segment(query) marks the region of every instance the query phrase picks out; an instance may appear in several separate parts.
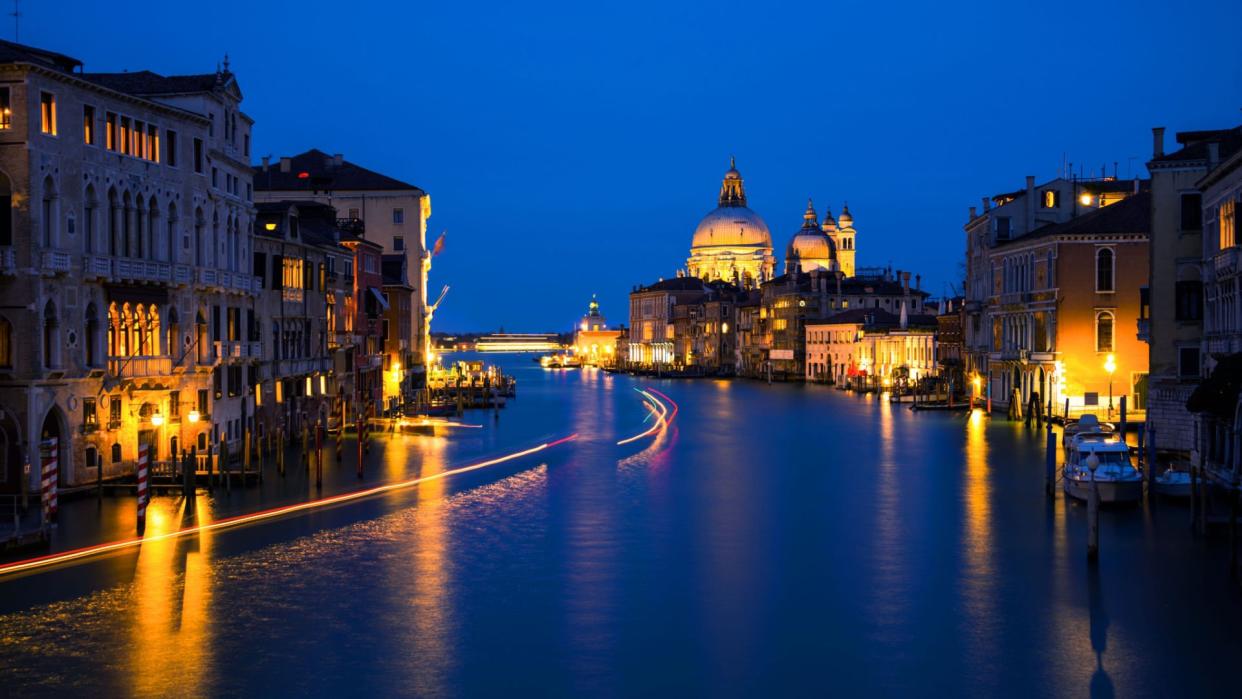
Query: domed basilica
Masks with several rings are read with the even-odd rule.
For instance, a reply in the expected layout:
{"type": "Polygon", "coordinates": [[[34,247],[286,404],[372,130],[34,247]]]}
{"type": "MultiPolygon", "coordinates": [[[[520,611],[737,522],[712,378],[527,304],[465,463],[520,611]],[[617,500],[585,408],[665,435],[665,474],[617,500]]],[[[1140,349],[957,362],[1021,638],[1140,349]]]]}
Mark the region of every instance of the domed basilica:
{"type": "MultiPolygon", "coordinates": [[[[689,275],[708,281],[721,280],[733,283],[743,288],[755,288],[774,277],[776,265],[771,235],[764,220],[748,207],[742,178],[732,159],[723,180],[717,207],[700,221],[695,231],[687,267],[689,275]]],[[[787,248],[785,272],[816,270],[837,273],[849,278],[854,275],[854,252],[855,232],[848,206],[844,209],[839,224],[828,211],[821,226],[813,206],[808,202],[803,225],[794,235],[787,248]]]]}

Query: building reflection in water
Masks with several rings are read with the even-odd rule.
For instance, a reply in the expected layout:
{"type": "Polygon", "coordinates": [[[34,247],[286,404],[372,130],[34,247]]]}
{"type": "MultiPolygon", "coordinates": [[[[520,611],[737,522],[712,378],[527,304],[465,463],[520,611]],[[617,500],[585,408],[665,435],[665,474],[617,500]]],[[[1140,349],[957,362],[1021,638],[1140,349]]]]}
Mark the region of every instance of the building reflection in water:
{"type": "MultiPolygon", "coordinates": [[[[132,684],[132,695],[164,694],[171,686],[184,696],[203,695],[212,684],[208,673],[213,672],[211,603],[212,599],[211,532],[191,536],[169,540],[144,542],[137,551],[132,588],[133,613],[122,617],[129,625],[131,645],[120,654],[131,663],[127,675],[132,684]]],[[[185,526],[212,522],[210,502],[205,495],[196,500],[196,517],[187,513],[182,498],[156,498],[149,509],[145,537],[150,538],[185,526]]]]}
{"type": "Polygon", "coordinates": [[[981,663],[996,655],[997,618],[996,575],[994,567],[991,477],[989,445],[987,439],[987,428],[989,421],[981,411],[975,410],[970,415],[966,423],[965,468],[962,483],[962,502],[965,512],[965,525],[962,544],[964,564],[960,586],[964,618],[962,624],[969,632],[965,634],[968,664],[981,663]]]}
{"type": "Polygon", "coordinates": [[[872,570],[875,580],[875,593],[869,602],[884,639],[893,640],[886,635],[901,624],[907,617],[910,605],[911,573],[907,557],[908,540],[902,529],[902,520],[909,515],[910,502],[905,499],[910,496],[910,489],[903,489],[896,455],[897,451],[893,407],[886,395],[878,394],[876,408],[879,420],[879,449],[875,472],[876,483],[874,532],[875,544],[871,549],[873,556],[872,570]]]}
{"type": "MultiPolygon", "coordinates": [[[[449,592],[452,581],[449,560],[449,516],[446,495],[448,479],[440,478],[419,482],[413,491],[417,499],[413,526],[400,526],[397,534],[411,537],[412,556],[392,556],[388,572],[392,577],[386,588],[408,595],[409,613],[390,628],[395,637],[393,647],[402,649],[401,653],[409,662],[396,661],[395,666],[406,675],[406,685],[413,696],[442,695],[450,690],[449,683],[455,668],[454,656],[450,647],[453,630],[453,613],[449,592]]],[[[382,468],[387,478],[393,480],[414,475],[408,472],[414,453],[419,462],[418,475],[423,477],[442,473],[448,466],[446,462],[447,439],[440,437],[399,437],[395,440],[416,441],[416,446],[393,443],[384,448],[382,468]]],[[[393,498],[403,498],[404,494],[394,494],[393,498]]]]}

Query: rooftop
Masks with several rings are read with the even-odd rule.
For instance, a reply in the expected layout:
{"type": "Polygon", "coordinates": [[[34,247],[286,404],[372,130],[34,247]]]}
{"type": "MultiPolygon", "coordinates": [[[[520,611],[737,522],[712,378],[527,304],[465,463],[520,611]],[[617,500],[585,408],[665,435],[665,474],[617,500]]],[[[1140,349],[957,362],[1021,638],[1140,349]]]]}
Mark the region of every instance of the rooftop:
{"type": "Polygon", "coordinates": [[[1059,235],[1118,234],[1149,233],[1151,225],[1151,190],[1145,189],[1116,203],[1095,210],[1062,223],[1045,225],[1023,236],[997,242],[995,247],[1002,247],[1036,239],[1059,235]]]}
{"type": "Polygon", "coordinates": [[[317,149],[312,149],[290,158],[287,170],[279,162],[266,165],[258,165],[253,168],[255,189],[261,191],[327,191],[411,190],[421,194],[422,190],[415,186],[326,153],[317,149]]]}

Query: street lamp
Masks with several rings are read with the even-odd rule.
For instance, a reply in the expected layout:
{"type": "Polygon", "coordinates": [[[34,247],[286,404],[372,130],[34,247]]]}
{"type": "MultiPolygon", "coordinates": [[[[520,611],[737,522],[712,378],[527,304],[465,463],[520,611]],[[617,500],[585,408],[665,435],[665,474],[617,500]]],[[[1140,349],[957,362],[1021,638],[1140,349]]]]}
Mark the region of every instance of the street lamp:
{"type": "Polygon", "coordinates": [[[1116,368],[1115,357],[1112,353],[1107,355],[1104,367],[1109,377],[1109,417],[1111,420],[1113,409],[1112,377],[1116,368]]]}
{"type": "Polygon", "coordinates": [[[200,412],[196,409],[192,409],[188,415],[188,421],[191,423],[196,423],[200,420],[201,416],[200,412]]]}

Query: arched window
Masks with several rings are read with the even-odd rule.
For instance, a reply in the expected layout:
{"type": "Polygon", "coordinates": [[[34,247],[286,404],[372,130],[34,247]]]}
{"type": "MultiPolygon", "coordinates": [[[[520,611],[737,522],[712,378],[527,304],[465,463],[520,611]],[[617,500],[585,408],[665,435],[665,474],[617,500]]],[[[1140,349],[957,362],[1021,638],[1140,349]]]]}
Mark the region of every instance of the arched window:
{"type": "Polygon", "coordinates": [[[214,267],[218,267],[222,244],[220,226],[219,212],[213,212],[211,242],[212,248],[207,263],[214,267]]]}
{"type": "Polygon", "coordinates": [[[177,247],[177,211],[175,203],[170,202],[168,207],[166,225],[166,255],[165,259],[170,262],[176,262],[178,258],[177,247]]]}
{"type": "Polygon", "coordinates": [[[84,344],[85,354],[85,364],[89,367],[98,366],[100,358],[100,323],[96,306],[93,302],[88,305],[85,315],[85,340],[84,344]]]}
{"type": "Polygon", "coordinates": [[[146,355],[158,355],[162,354],[160,346],[161,332],[160,317],[158,307],[152,303],[147,310],[147,323],[145,328],[146,340],[146,355]]]}
{"type": "Polygon", "coordinates": [[[0,367],[13,367],[12,325],[6,318],[0,317],[0,367]]]}
{"type": "Polygon", "coordinates": [[[1109,311],[1103,311],[1096,314],[1096,352],[1114,352],[1114,314],[1109,311]]]}
{"type": "Polygon", "coordinates": [[[43,181],[42,204],[42,245],[47,248],[55,247],[57,240],[56,220],[57,196],[54,182],[49,174],[43,181]]]}
{"type": "Polygon", "coordinates": [[[60,334],[59,319],[54,301],[49,300],[44,308],[43,327],[43,363],[46,368],[60,368],[61,364],[60,344],[60,334]]]}
{"type": "Polygon", "coordinates": [[[175,360],[179,359],[181,355],[180,346],[181,348],[180,336],[179,317],[175,306],[170,305],[168,310],[167,319],[167,328],[165,348],[165,353],[175,360]]]}
{"type": "Polygon", "coordinates": [[[201,208],[197,208],[195,212],[194,232],[195,231],[194,265],[201,266],[205,264],[205,244],[204,237],[205,219],[204,214],[201,208]]]}
{"type": "Polygon", "coordinates": [[[1110,248],[1098,248],[1096,262],[1096,291],[1100,293],[1110,293],[1115,291],[1115,259],[1114,251],[1110,248]]]}
{"type": "Polygon", "coordinates": [[[125,192],[121,199],[120,223],[119,224],[120,229],[121,249],[120,254],[127,257],[131,255],[131,240],[130,236],[131,230],[132,199],[129,193],[125,192]]]}
{"type": "Polygon", "coordinates": [[[114,256],[119,255],[123,248],[123,243],[121,237],[122,224],[120,219],[123,213],[117,191],[113,188],[108,191],[108,217],[107,226],[109,239],[108,248],[109,255],[114,256]]]}
{"type": "Polygon", "coordinates": [[[154,195],[149,198],[147,209],[148,220],[146,229],[148,257],[153,260],[166,259],[165,254],[157,248],[161,247],[157,244],[160,229],[158,221],[159,217],[159,210],[158,201],[154,195]]]}
{"type": "Polygon", "coordinates": [[[144,224],[145,220],[146,210],[145,204],[141,195],[136,197],[133,216],[135,239],[134,248],[135,256],[141,259],[146,255],[147,251],[145,244],[146,233],[144,224]]]}
{"type": "Polygon", "coordinates": [[[197,360],[199,364],[207,364],[210,360],[210,352],[208,351],[207,328],[207,322],[201,309],[197,315],[195,321],[195,343],[197,360]]]}
{"type": "Polygon", "coordinates": [[[12,198],[11,182],[7,175],[0,173],[0,246],[9,246],[13,245],[12,198]]]}
{"type": "Polygon", "coordinates": [[[145,311],[141,305],[131,308],[129,304],[125,304],[124,311],[130,332],[129,356],[140,356],[145,354],[145,339],[144,335],[145,319],[145,311]]]}
{"type": "Polygon", "coordinates": [[[85,192],[84,202],[83,233],[83,253],[88,254],[93,254],[97,245],[96,236],[96,217],[98,202],[95,190],[93,185],[88,185],[85,192]]]}
{"type": "Polygon", "coordinates": [[[122,318],[116,302],[112,302],[109,306],[108,315],[108,355],[111,357],[117,357],[124,356],[124,342],[125,334],[122,327],[122,318]]]}

